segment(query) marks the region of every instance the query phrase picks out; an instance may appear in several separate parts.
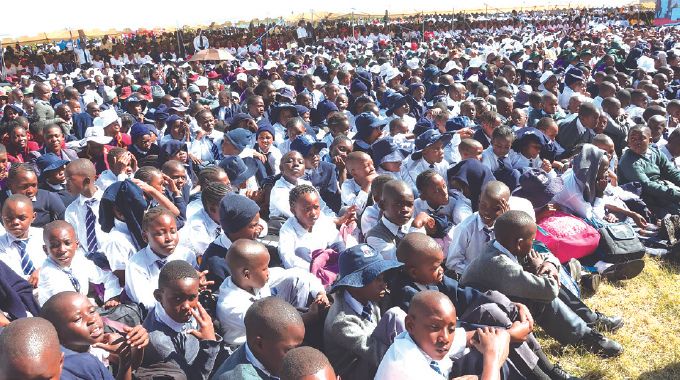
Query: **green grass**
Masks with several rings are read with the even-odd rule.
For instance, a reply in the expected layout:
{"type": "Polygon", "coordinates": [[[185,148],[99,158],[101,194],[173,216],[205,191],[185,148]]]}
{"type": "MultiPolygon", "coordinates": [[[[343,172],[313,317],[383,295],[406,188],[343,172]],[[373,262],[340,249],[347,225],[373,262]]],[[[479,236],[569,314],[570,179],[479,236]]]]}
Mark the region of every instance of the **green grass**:
{"type": "Polygon", "coordinates": [[[584,350],[570,346],[562,346],[538,330],[537,336],[551,360],[558,363],[573,375],[588,379],[674,379],[680,379],[680,266],[647,257],[644,272],[632,280],[613,284],[603,283],[595,295],[585,298],[585,303],[593,309],[608,315],[618,315],[624,317],[625,323],[624,327],[615,333],[605,333],[605,335],[621,343],[625,351],[619,358],[603,359],[584,350]]]}

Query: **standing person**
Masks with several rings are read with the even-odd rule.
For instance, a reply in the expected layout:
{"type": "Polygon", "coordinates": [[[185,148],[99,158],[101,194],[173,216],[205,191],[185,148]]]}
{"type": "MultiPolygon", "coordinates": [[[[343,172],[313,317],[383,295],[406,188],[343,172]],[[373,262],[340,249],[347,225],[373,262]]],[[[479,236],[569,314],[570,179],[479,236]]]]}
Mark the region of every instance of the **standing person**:
{"type": "Polygon", "coordinates": [[[203,35],[203,31],[201,29],[197,29],[197,34],[193,41],[195,52],[209,48],[209,42],[207,37],[203,35]]]}

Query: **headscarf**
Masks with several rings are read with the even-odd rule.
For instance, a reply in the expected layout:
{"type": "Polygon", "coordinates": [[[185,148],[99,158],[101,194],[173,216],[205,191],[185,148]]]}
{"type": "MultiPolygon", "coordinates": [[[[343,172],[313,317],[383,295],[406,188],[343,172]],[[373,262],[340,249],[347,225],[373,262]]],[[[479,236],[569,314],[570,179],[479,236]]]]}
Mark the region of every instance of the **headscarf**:
{"type": "Polygon", "coordinates": [[[599,166],[604,156],[604,151],[591,144],[584,144],[580,153],[575,156],[573,162],[573,172],[579,186],[582,190],[584,200],[592,205],[596,197],[597,179],[597,175],[599,170],[599,166]]]}
{"type": "Polygon", "coordinates": [[[471,205],[474,212],[478,211],[479,197],[481,194],[482,187],[489,181],[495,180],[494,176],[489,168],[482,164],[480,160],[470,158],[461,161],[447,171],[448,182],[454,179],[458,180],[467,185],[471,198],[471,205]]]}
{"type": "Polygon", "coordinates": [[[142,237],[142,230],[141,225],[143,217],[148,205],[141,188],[128,179],[124,181],[116,182],[107,188],[102,197],[99,210],[99,221],[102,231],[109,233],[114,226],[114,222],[115,218],[113,210],[115,205],[125,219],[124,223],[126,224],[130,232],[134,246],[139,250],[145,247],[147,244],[142,237]]]}

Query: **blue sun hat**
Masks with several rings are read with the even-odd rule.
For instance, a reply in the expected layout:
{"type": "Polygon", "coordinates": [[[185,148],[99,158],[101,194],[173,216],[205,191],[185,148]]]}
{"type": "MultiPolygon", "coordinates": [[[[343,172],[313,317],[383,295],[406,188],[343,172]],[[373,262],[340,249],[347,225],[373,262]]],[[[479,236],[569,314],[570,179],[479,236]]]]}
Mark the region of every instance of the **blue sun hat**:
{"type": "Polygon", "coordinates": [[[401,267],[403,264],[394,260],[386,260],[377,252],[373,248],[366,244],[359,244],[342,252],[339,257],[339,272],[338,277],[335,282],[330,288],[330,292],[334,292],[343,287],[361,288],[369,284],[381,274],[390,270],[401,267]]]}
{"type": "Polygon", "coordinates": [[[451,141],[452,135],[448,133],[442,134],[436,129],[430,129],[417,136],[414,143],[415,147],[411,157],[415,160],[421,159],[423,150],[441,140],[445,146],[451,141]]]}

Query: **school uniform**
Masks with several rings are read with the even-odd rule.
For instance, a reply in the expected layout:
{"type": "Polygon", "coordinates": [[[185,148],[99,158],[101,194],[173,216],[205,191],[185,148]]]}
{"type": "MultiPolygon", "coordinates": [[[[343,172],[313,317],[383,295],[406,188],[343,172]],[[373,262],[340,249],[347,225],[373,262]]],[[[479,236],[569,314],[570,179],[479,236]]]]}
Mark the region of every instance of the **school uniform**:
{"type": "Polygon", "coordinates": [[[220,380],[242,379],[263,380],[279,380],[279,378],[272,375],[256,357],[254,356],[247,343],[245,343],[229,356],[225,362],[217,369],[213,375],[213,379],[220,380]]]}
{"type": "Polygon", "coordinates": [[[361,215],[360,224],[361,231],[364,235],[369,231],[376,226],[381,216],[381,212],[379,205],[374,203],[373,205],[366,207],[364,211],[361,215]]]}
{"type": "Polygon", "coordinates": [[[100,249],[108,261],[110,270],[115,271],[120,270],[124,271],[130,258],[139,250],[135,248],[132,236],[126,223],[115,219],[114,222],[114,226],[109,233],[104,233],[105,239],[99,240],[100,249]]]}
{"type": "Polygon", "coordinates": [[[125,287],[126,293],[131,300],[137,303],[144,305],[147,309],[153,307],[156,301],[153,295],[153,291],[158,288],[158,276],[163,265],[167,262],[177,260],[183,260],[195,267],[197,266],[195,256],[187,250],[177,249],[167,257],[162,257],[153,252],[149,246],[147,246],[136,253],[130,258],[125,270],[125,287]]]}
{"type": "Polygon", "coordinates": [[[491,145],[482,152],[482,163],[489,168],[493,172],[497,172],[500,168],[500,161],[502,160],[505,168],[512,169],[518,169],[522,168],[520,161],[521,161],[521,155],[511,149],[506,156],[502,157],[497,156],[494,152],[491,145]]]}
{"type": "Polygon", "coordinates": [[[480,143],[484,149],[488,148],[491,144],[491,138],[484,133],[483,129],[480,128],[474,133],[472,138],[480,143]]]}
{"type": "Polygon", "coordinates": [[[183,228],[179,231],[180,237],[180,244],[188,249],[197,257],[202,256],[210,244],[221,234],[222,230],[221,226],[212,219],[204,209],[201,209],[190,217],[185,224],[183,228]]]}
{"type": "Polygon", "coordinates": [[[448,250],[445,262],[445,267],[454,271],[459,274],[463,273],[468,264],[473,260],[485,249],[488,242],[495,238],[493,227],[487,227],[483,222],[478,212],[476,212],[465,219],[453,229],[452,241],[448,250]]]}
{"type": "Polygon", "coordinates": [[[323,292],[324,288],[320,281],[309,272],[298,268],[288,269],[274,267],[269,269],[269,278],[262,288],[255,290],[255,295],[239,287],[233,282],[231,277],[227,278],[220,286],[217,304],[217,316],[222,326],[224,342],[231,345],[239,345],[246,342],[246,328],[244,322],[245,315],[249,307],[257,300],[271,296],[279,297],[299,309],[307,307],[310,299],[314,299],[318,293],[323,292]]]}
{"type": "MultiPolygon", "coordinates": [[[[56,194],[42,189],[38,189],[35,197],[32,199],[33,207],[36,216],[31,226],[40,228],[52,221],[64,219],[65,206],[60,197],[56,194]]],[[[11,195],[8,190],[7,192],[0,193],[0,204],[4,204],[5,200],[11,195]]]]}
{"type": "Polygon", "coordinates": [[[213,291],[217,290],[224,281],[230,274],[230,273],[225,260],[228,250],[232,244],[232,242],[223,231],[206,249],[203,254],[199,270],[203,271],[207,270],[206,279],[208,281],[214,281],[214,285],[210,287],[213,291]]]}
{"type": "Polygon", "coordinates": [[[321,215],[312,228],[311,232],[301,226],[296,217],[289,218],[282,226],[279,232],[279,245],[278,247],[279,255],[285,268],[292,268],[296,267],[304,270],[309,271],[312,258],[312,252],[316,250],[332,247],[339,252],[344,251],[344,243],[332,219],[323,215],[321,215]]]}
{"type": "Polygon", "coordinates": [[[198,158],[202,161],[209,162],[219,161],[222,155],[221,142],[224,136],[222,132],[214,130],[211,133],[204,136],[199,140],[194,140],[190,149],[190,153],[198,158]]]}
{"type": "Polygon", "coordinates": [[[111,170],[107,169],[102,172],[98,177],[95,183],[98,189],[104,191],[112,184],[119,181],[123,181],[129,178],[127,174],[123,173],[119,174],[120,175],[115,175],[111,170]]]}
{"type": "Polygon", "coordinates": [[[274,137],[274,146],[278,147],[282,145],[287,139],[287,132],[286,128],[280,123],[278,122],[274,124],[273,123],[274,137]]]}
{"type": "Polygon", "coordinates": [[[65,214],[65,220],[73,227],[79,242],[79,251],[85,255],[100,251],[102,243],[108,236],[102,230],[98,222],[99,216],[99,207],[104,190],[98,189],[91,198],[87,198],[80,194],[66,209],[65,214]]]}
{"type": "Polygon", "coordinates": [[[260,149],[259,145],[255,145],[254,151],[259,153],[265,156],[266,158],[265,162],[263,163],[266,174],[267,177],[279,174],[280,172],[280,164],[282,157],[282,153],[278,148],[274,146],[270,146],[269,150],[266,154],[260,149]]]}
{"type": "MultiPolygon", "coordinates": [[[[289,182],[283,177],[282,177],[276,181],[270,193],[269,218],[275,217],[287,219],[293,216],[293,215],[290,209],[289,196],[291,190],[297,186],[304,184],[312,186],[311,182],[300,178],[297,180],[297,184],[293,184],[289,182]]],[[[334,212],[328,208],[323,199],[320,199],[320,206],[323,214],[329,216],[335,216],[334,212]]]]}
{"type": "MultiPolygon", "coordinates": [[[[520,153],[518,153],[519,158],[517,164],[518,168],[523,170],[528,168],[529,169],[542,169],[543,162],[542,158],[538,156],[533,158],[527,157],[520,153]]],[[[551,170],[545,173],[551,178],[556,178],[557,174],[555,170],[551,170]]]]}
{"type": "Polygon", "coordinates": [[[555,140],[570,153],[576,145],[586,143],[591,143],[596,134],[593,130],[585,127],[581,122],[580,118],[576,117],[575,119],[569,122],[560,123],[558,133],[555,140]]]}
{"type": "Polygon", "coordinates": [[[61,350],[64,354],[64,358],[62,372],[60,378],[62,380],[80,380],[84,379],[93,380],[115,380],[112,374],[100,360],[89,352],[80,353],[61,346],[61,350]]]}
{"type": "Polygon", "coordinates": [[[45,259],[47,257],[43,249],[43,228],[29,227],[28,238],[23,240],[18,240],[8,232],[0,237],[0,261],[2,261],[16,273],[24,279],[28,279],[34,270],[41,268],[45,259]]]}
{"type": "Polygon", "coordinates": [[[40,189],[42,189],[48,192],[56,194],[61,200],[65,207],[68,207],[76,198],[76,196],[71,195],[67,190],[64,184],[51,184],[44,181],[40,181],[38,187],[40,189]]]}
{"type": "Polygon", "coordinates": [[[399,226],[391,222],[384,216],[382,216],[375,227],[366,233],[366,243],[382,255],[385,260],[396,260],[396,253],[397,247],[407,233],[416,232],[426,233],[424,228],[416,228],[411,226],[413,219],[409,220],[406,224],[399,226]]]}
{"type": "Polygon", "coordinates": [[[160,304],[155,302],[143,323],[149,335],[149,343],[144,352],[144,356],[141,366],[143,368],[151,366],[157,363],[170,363],[180,368],[189,380],[207,380],[212,371],[221,346],[222,338],[216,334],[216,340],[200,340],[186,331],[190,329],[196,329],[197,325],[194,319],[186,323],[180,323],[175,321],[168,315],[160,304]]]}
{"type": "Polygon", "coordinates": [[[592,205],[584,199],[583,191],[579,185],[576,176],[571,168],[561,177],[564,184],[564,189],[553,198],[553,202],[559,205],[564,209],[581,218],[587,219],[591,219],[595,218],[600,220],[604,220],[605,214],[605,203],[602,197],[596,197],[592,205]]]}
{"type": "Polygon", "coordinates": [[[424,171],[431,169],[435,171],[443,177],[441,178],[447,178],[447,172],[449,165],[445,160],[437,163],[429,163],[422,157],[414,161],[412,156],[410,156],[401,164],[400,175],[402,180],[408,184],[412,189],[416,197],[419,193],[416,186],[416,180],[418,175],[424,171]]]}
{"type": "Polygon", "coordinates": [[[354,206],[356,207],[356,213],[361,214],[365,209],[369,200],[370,194],[370,188],[368,192],[362,190],[361,186],[357,184],[354,178],[347,179],[342,183],[341,190],[341,195],[342,205],[347,207],[354,206]]]}
{"type": "Polygon", "coordinates": [[[104,300],[108,300],[119,295],[122,291],[117,277],[112,272],[103,270],[79,253],[76,252],[69,267],[61,267],[56,261],[49,257],[44,262],[39,273],[38,294],[38,299],[41,306],[53,295],[64,291],[76,291],[83,295],[87,296],[90,289],[89,284],[104,284],[104,300]]]}
{"type": "Polygon", "coordinates": [[[370,144],[360,139],[355,139],[354,143],[353,144],[353,151],[363,152],[367,154],[372,157],[373,155],[373,150],[370,144]]]}
{"type": "Polygon", "coordinates": [[[311,169],[306,169],[302,179],[309,181],[314,187],[318,189],[320,197],[330,208],[336,212],[340,211],[341,203],[341,198],[340,191],[338,187],[338,180],[337,176],[336,165],[328,162],[320,161],[318,167],[311,169]]]}

